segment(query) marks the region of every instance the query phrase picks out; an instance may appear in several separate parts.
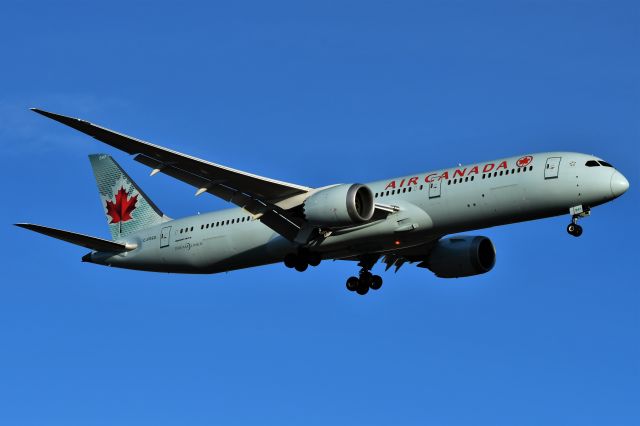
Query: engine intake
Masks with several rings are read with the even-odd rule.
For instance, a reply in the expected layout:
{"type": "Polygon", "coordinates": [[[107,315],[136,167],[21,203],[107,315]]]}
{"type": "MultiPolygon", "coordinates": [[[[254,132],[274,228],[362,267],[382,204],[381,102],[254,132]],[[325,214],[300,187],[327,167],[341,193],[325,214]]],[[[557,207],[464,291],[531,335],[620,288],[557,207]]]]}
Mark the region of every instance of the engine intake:
{"type": "Polygon", "coordinates": [[[347,226],[365,222],[371,219],[373,215],[375,206],[373,194],[371,190],[366,186],[361,184],[342,184],[319,191],[308,198],[303,205],[304,218],[313,225],[328,226],[347,226]]]}
{"type": "Polygon", "coordinates": [[[481,236],[470,237],[468,236],[460,236],[458,237],[452,237],[440,240],[430,253],[426,262],[426,266],[437,276],[443,278],[455,278],[471,276],[485,273],[489,271],[494,267],[496,259],[495,247],[489,238],[481,236]]]}

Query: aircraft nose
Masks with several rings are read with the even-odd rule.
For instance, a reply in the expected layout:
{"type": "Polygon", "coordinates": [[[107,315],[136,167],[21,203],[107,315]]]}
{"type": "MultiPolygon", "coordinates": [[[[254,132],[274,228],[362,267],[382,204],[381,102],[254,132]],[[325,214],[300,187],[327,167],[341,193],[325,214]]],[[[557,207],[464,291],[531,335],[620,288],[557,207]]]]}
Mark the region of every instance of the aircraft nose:
{"type": "Polygon", "coordinates": [[[614,197],[619,197],[627,191],[629,187],[629,183],[627,179],[619,172],[615,171],[612,175],[610,184],[612,193],[614,197]]]}

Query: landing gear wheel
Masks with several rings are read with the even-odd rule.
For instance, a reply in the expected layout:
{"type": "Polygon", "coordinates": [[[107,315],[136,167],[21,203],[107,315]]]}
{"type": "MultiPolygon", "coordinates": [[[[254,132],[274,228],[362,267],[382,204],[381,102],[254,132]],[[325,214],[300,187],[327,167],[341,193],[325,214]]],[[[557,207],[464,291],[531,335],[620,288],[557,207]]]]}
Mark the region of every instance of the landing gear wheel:
{"type": "Polygon", "coordinates": [[[364,271],[360,273],[360,276],[358,280],[358,286],[357,290],[358,294],[362,295],[366,294],[369,290],[370,286],[372,282],[372,275],[369,271],[364,271]]]}
{"type": "Polygon", "coordinates": [[[308,267],[308,265],[306,262],[302,261],[298,261],[295,265],[295,269],[300,272],[304,272],[308,267]]]}
{"type": "Polygon", "coordinates": [[[308,259],[307,259],[310,266],[315,267],[319,265],[321,261],[321,257],[320,255],[315,253],[311,253],[310,255],[309,253],[308,259]]]}
{"type": "Polygon", "coordinates": [[[373,290],[377,290],[381,288],[383,282],[382,278],[378,275],[373,275],[370,282],[369,287],[373,290]]]}
{"type": "Polygon", "coordinates": [[[574,236],[577,237],[581,236],[583,232],[583,230],[582,226],[578,225],[575,225],[574,236]]]}
{"type": "Polygon", "coordinates": [[[567,232],[571,235],[575,237],[578,237],[582,235],[583,231],[582,227],[580,225],[572,223],[567,226],[567,232]]]}
{"type": "Polygon", "coordinates": [[[362,285],[360,282],[356,290],[356,292],[360,295],[365,295],[369,291],[369,287],[367,286],[362,285]]]}
{"type": "Polygon", "coordinates": [[[348,278],[346,282],[346,286],[347,290],[352,291],[356,291],[356,290],[358,287],[359,281],[357,277],[353,276],[352,276],[348,278]]]}
{"type": "Polygon", "coordinates": [[[291,252],[284,257],[284,263],[287,268],[292,268],[296,266],[297,256],[291,252]]]}

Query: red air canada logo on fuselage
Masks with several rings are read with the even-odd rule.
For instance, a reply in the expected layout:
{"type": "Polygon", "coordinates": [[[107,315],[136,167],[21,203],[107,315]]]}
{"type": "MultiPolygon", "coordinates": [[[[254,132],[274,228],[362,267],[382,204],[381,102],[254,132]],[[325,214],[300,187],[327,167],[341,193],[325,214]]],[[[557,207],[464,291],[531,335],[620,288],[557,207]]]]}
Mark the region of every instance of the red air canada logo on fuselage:
{"type": "Polygon", "coordinates": [[[521,158],[517,160],[516,165],[518,167],[524,167],[528,165],[532,162],[533,158],[532,156],[524,156],[526,157],[521,157],[521,158]]]}
{"type": "MultiPolygon", "coordinates": [[[[385,190],[401,188],[419,184],[419,180],[429,184],[436,181],[470,177],[476,175],[485,174],[495,172],[500,172],[511,168],[506,160],[496,163],[492,162],[481,165],[477,165],[461,168],[457,168],[453,170],[447,170],[440,172],[431,173],[427,175],[421,180],[420,176],[416,176],[408,178],[404,178],[397,181],[393,180],[386,185],[385,190]]],[[[515,167],[520,168],[528,166],[533,160],[533,156],[526,156],[516,160],[515,167]]]]}

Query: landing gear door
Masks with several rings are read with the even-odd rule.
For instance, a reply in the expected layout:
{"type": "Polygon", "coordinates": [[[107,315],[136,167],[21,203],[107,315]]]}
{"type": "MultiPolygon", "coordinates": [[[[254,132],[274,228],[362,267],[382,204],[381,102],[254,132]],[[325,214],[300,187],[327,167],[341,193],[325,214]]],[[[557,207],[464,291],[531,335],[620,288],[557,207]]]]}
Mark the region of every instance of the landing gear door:
{"type": "Polygon", "coordinates": [[[544,174],[545,179],[553,179],[558,178],[559,168],[561,157],[549,157],[546,162],[544,174]]]}
{"type": "Polygon", "coordinates": [[[429,197],[430,199],[435,198],[437,198],[441,196],[441,182],[439,179],[433,181],[429,183],[429,197]]]}
{"type": "Polygon", "coordinates": [[[160,242],[160,248],[168,247],[171,233],[171,226],[167,226],[169,227],[163,227],[161,231],[160,242]]]}

